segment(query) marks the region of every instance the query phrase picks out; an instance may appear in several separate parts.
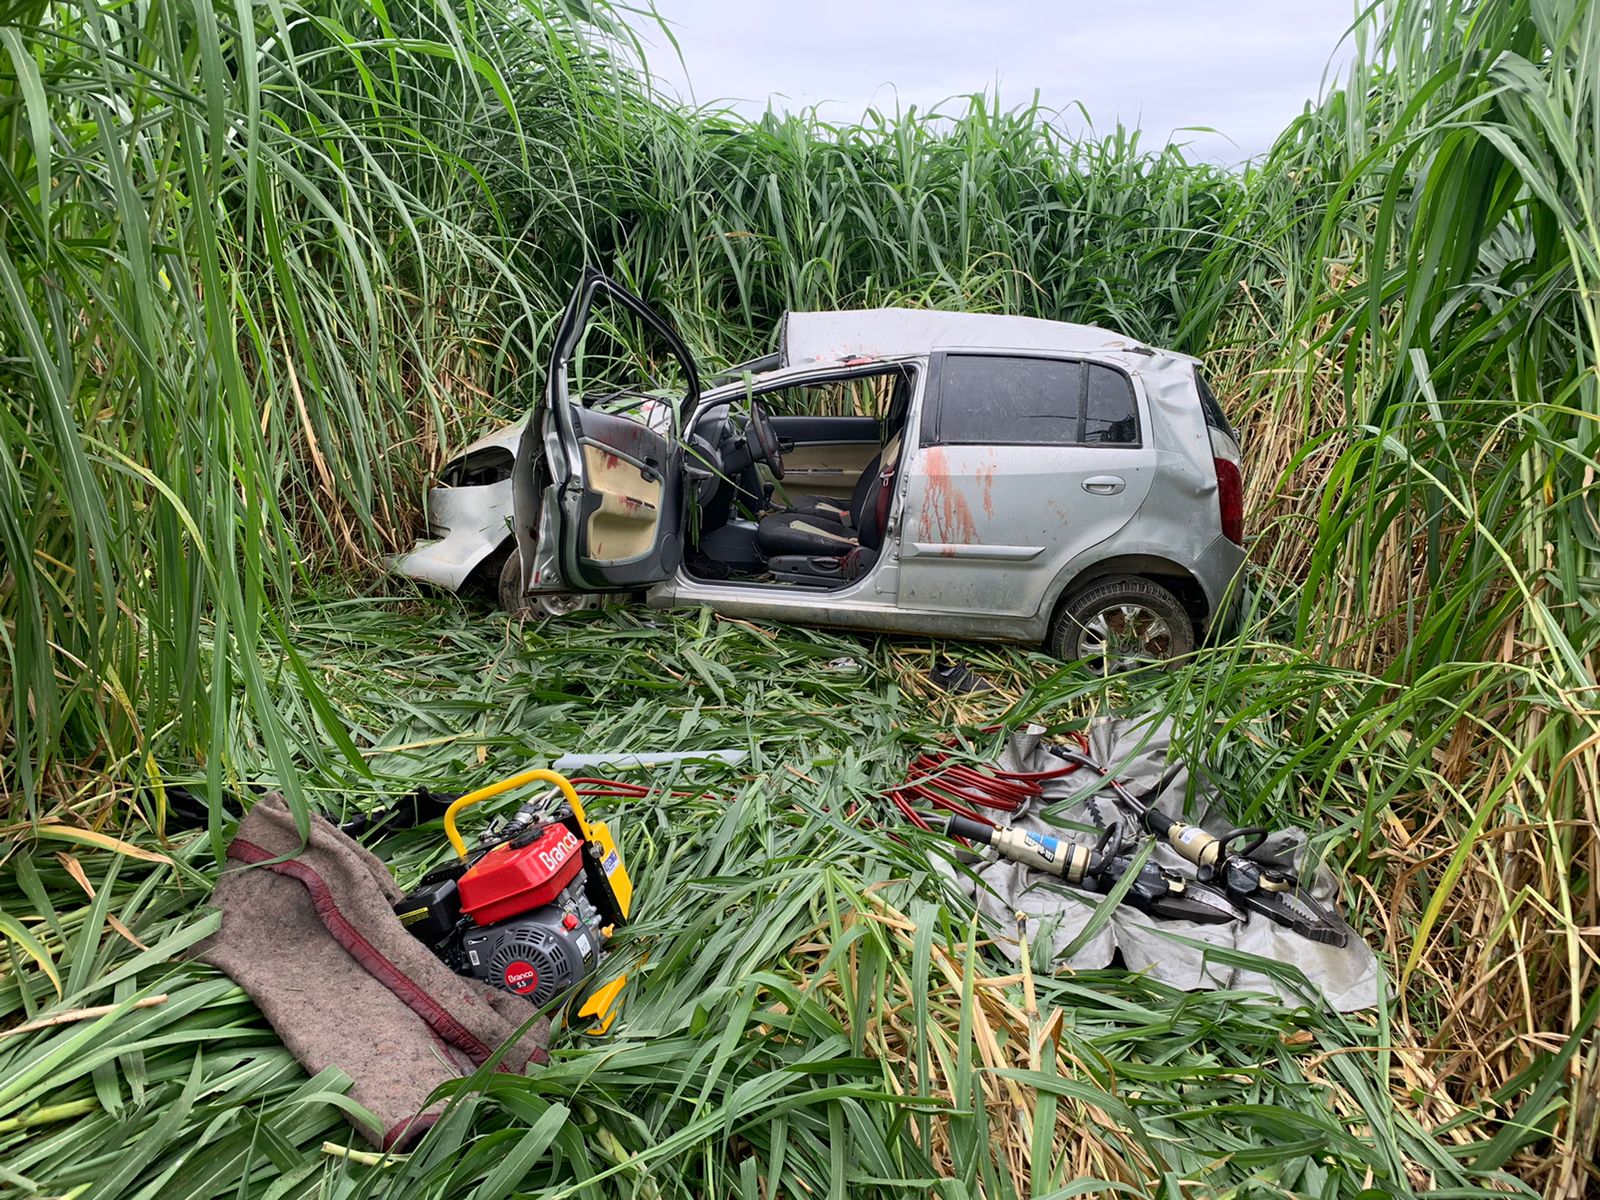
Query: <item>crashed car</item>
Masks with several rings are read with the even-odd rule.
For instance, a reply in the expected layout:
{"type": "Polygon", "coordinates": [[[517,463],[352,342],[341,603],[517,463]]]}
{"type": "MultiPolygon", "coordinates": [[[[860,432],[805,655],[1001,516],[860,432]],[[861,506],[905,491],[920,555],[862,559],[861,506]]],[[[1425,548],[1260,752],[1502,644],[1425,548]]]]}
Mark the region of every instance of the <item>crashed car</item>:
{"type": "Polygon", "coordinates": [[[451,588],[497,568],[500,600],[511,610],[571,611],[609,593],[638,593],[649,606],[707,606],[727,615],[869,630],[1041,643],[1059,658],[1117,666],[1184,655],[1235,612],[1244,557],[1240,445],[1195,360],[1103,329],[1016,316],[893,309],[786,313],[778,327],[776,354],[735,367],[702,391],[700,369],[680,338],[648,304],[592,269],[582,277],[557,332],[545,390],[530,418],[475,443],[450,462],[429,498],[430,537],[394,562],[400,573],[451,588]],[[575,389],[572,376],[601,301],[662,342],[672,384],[631,388],[575,389]]]}

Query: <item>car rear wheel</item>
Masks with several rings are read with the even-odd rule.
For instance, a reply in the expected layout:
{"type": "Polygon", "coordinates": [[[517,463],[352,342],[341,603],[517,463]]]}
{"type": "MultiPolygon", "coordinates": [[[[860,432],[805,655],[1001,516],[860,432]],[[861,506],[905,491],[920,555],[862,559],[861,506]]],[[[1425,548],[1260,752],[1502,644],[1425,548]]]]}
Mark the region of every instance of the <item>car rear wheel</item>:
{"type": "Polygon", "coordinates": [[[599,596],[566,592],[523,593],[521,587],[520,558],[514,548],[500,572],[498,590],[499,604],[508,614],[517,617],[559,617],[599,606],[599,596]]]}
{"type": "Polygon", "coordinates": [[[1147,579],[1123,576],[1096,580],[1073,594],[1064,602],[1049,633],[1047,647],[1053,655],[1065,661],[1086,660],[1094,669],[1108,674],[1184,657],[1194,651],[1197,639],[1193,623],[1178,597],[1166,588],[1147,579]]]}

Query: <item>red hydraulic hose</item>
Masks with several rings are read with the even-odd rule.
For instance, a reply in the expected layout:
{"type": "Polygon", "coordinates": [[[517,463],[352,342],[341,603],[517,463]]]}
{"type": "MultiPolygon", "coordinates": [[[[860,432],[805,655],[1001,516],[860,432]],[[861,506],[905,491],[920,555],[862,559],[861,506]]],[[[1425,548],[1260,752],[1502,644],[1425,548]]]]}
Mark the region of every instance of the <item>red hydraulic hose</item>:
{"type": "MultiPolygon", "coordinates": [[[[1079,769],[1078,764],[1066,763],[1059,768],[1038,772],[1005,770],[993,764],[976,765],[956,759],[949,751],[957,742],[954,738],[946,739],[942,748],[922,751],[909,763],[906,780],[884,793],[905,818],[918,828],[932,830],[926,815],[918,809],[919,803],[992,826],[996,823],[979,809],[989,809],[1004,813],[1017,813],[1028,800],[1043,796],[1043,783],[1065,776],[1079,769]]],[[[1086,740],[1080,733],[1069,735],[1086,751],[1086,740]]]]}

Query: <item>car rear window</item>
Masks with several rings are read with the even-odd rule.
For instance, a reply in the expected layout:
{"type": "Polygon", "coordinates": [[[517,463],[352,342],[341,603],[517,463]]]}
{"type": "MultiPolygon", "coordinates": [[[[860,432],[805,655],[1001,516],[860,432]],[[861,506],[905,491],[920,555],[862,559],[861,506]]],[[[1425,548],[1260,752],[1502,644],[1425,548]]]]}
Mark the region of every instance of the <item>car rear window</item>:
{"type": "Polygon", "coordinates": [[[1131,383],[1128,377],[1111,368],[1096,364],[1088,364],[1088,376],[1083,443],[1098,445],[1138,445],[1139,439],[1136,403],[1131,383]]]}
{"type": "Polygon", "coordinates": [[[952,354],[945,357],[939,372],[939,409],[935,439],[944,444],[1103,445],[1138,445],[1139,439],[1137,408],[1131,381],[1117,370],[1096,364],[1044,358],[952,354]]]}
{"type": "Polygon", "coordinates": [[[1207,425],[1226,434],[1237,444],[1239,439],[1230,424],[1220,404],[1208,384],[1201,370],[1196,366],[1194,373],[1197,389],[1207,425]]]}

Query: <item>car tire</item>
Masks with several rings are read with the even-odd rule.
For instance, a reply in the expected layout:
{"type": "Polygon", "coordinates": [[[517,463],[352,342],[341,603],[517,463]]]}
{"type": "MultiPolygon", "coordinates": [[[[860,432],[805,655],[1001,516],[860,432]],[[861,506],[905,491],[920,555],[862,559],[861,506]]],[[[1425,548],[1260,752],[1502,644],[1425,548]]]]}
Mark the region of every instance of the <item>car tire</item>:
{"type": "Polygon", "coordinates": [[[514,545],[500,571],[497,589],[497,595],[500,608],[516,618],[528,615],[531,610],[528,596],[521,591],[520,552],[514,545]]]}
{"type": "Polygon", "coordinates": [[[520,554],[514,548],[500,572],[498,591],[499,604],[510,616],[518,618],[542,617],[562,617],[575,612],[600,607],[600,598],[594,595],[566,592],[540,592],[529,594],[521,592],[520,554]]]}
{"type": "Polygon", "coordinates": [[[1046,645],[1051,654],[1064,661],[1086,660],[1101,673],[1113,673],[1185,657],[1194,651],[1197,639],[1193,621],[1175,593],[1151,580],[1130,576],[1116,576],[1093,581],[1073,593],[1063,602],[1050,630],[1046,645]]]}

